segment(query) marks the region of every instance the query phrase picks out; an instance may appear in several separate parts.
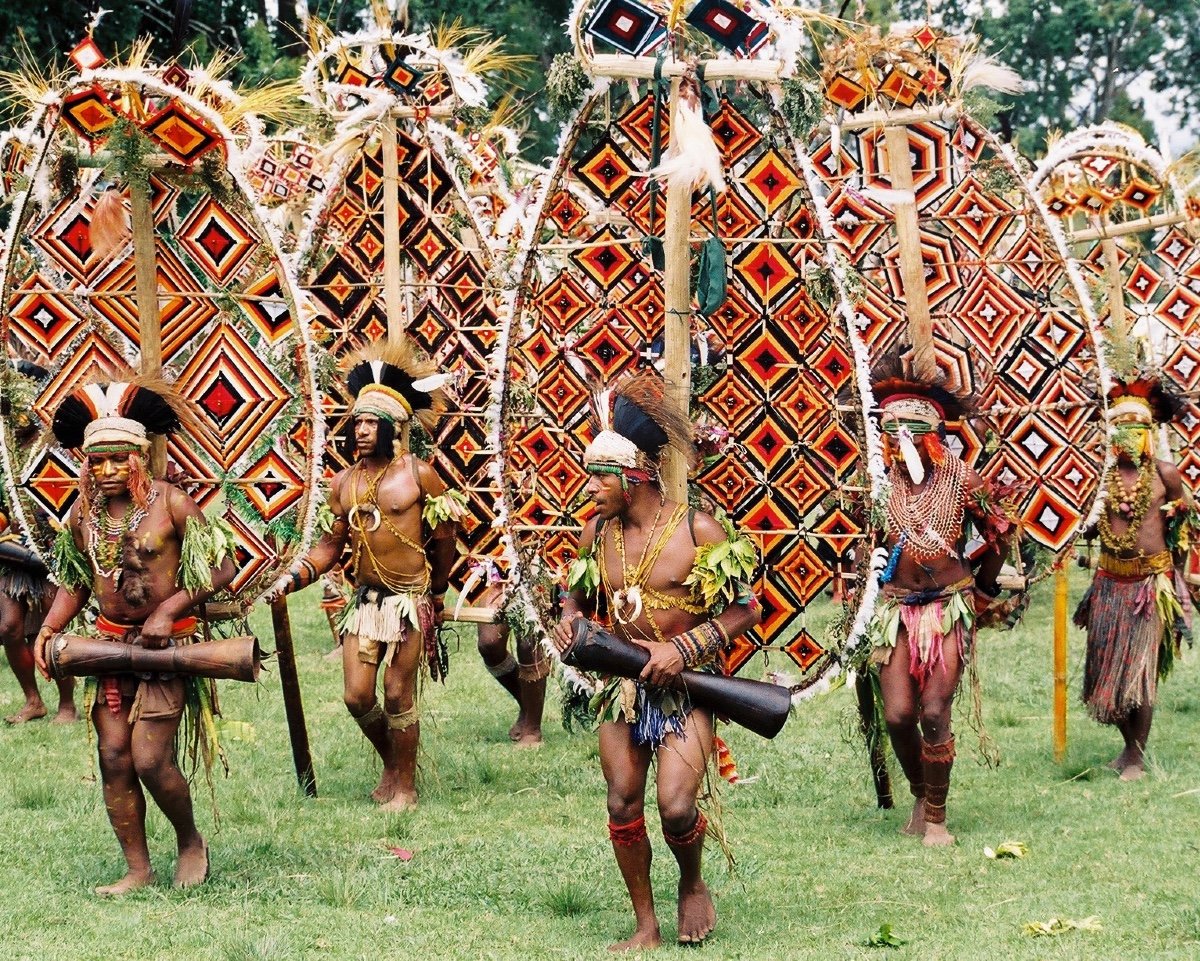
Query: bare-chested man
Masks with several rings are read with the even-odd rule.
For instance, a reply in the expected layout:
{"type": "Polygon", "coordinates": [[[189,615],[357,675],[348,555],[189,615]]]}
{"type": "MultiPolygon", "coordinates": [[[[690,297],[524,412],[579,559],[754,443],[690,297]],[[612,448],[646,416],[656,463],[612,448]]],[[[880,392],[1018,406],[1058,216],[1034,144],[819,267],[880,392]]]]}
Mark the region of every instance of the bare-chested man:
{"type": "MultiPolygon", "coordinates": [[[[189,642],[196,630],[195,606],[231,581],[236,569],[215,522],[209,524],[195,502],[172,484],[151,479],[148,468],[149,434],[168,434],[193,421],[182,399],[164,384],[140,379],[93,384],[70,395],[57,410],[52,428],[62,447],[83,450],[84,462],[78,498],[55,546],[56,577],[61,584],[34,645],[38,668],[46,675],[47,642],[64,630],[93,596],[98,607],[97,631],[114,642],[136,644],[153,649],[189,642]]],[[[188,700],[188,685],[211,681],[171,676],[118,675],[99,678],[91,718],[97,732],[101,778],[107,811],[127,864],[127,874],[116,883],[95,888],[98,895],[121,895],[154,882],[145,829],[146,791],[151,795],[175,830],[178,848],[174,886],[187,887],[204,882],[208,871],[208,846],[196,827],[189,786],[175,759],[175,739],[188,700]]]]}
{"type": "Polygon", "coordinates": [[[1181,402],[1153,376],[1118,382],[1110,391],[1109,421],[1115,461],[1106,475],[1104,509],[1096,528],[1084,534],[1090,539],[1098,533],[1101,543],[1098,570],[1075,615],[1076,623],[1088,631],[1083,696],[1090,714],[1100,723],[1116,725],[1124,740],[1124,749],[1109,765],[1127,782],[1144,775],[1144,750],[1150,731],[1158,681],[1168,675],[1180,642],[1183,613],[1172,580],[1173,569],[1183,564],[1194,515],[1175,464],[1154,458],[1154,425],[1167,423],[1180,412],[1181,402]]]}
{"type": "Polygon", "coordinates": [[[346,382],[355,400],[353,411],[356,463],[332,479],[329,505],[333,515],[332,529],[273,586],[266,596],[267,601],[311,584],[338,561],[348,541],[352,553],[346,571],[356,588],[342,621],[345,705],[382,760],[383,773],[371,796],[386,810],[403,810],[417,806],[416,766],[419,740],[418,673],[423,663],[440,678],[436,625],[441,621],[463,499],[446,488],[431,466],[396,444],[400,430],[415,417],[431,432],[446,403],[440,389],[445,380],[430,361],[418,357],[410,341],[373,345],[353,357],[346,382]],[[384,666],[382,708],[376,693],[379,664],[384,666]]]}
{"type": "MultiPolygon", "coordinates": [[[[663,835],[679,866],[677,939],[685,944],[703,941],[715,927],[716,909],[700,872],[707,821],[697,806],[713,747],[713,718],[709,712],[692,706],[672,685],[684,669],[716,669],[717,654],[732,639],[758,624],[761,610],[746,585],[719,576],[720,565],[709,562],[714,545],[739,545],[736,535],[711,516],[665,499],[659,481],[660,458],[669,445],[691,456],[691,424],[664,400],[661,381],[651,375],[640,375],[615,388],[611,420],[585,452],[585,467],[591,475],[586,488],[597,514],[586,523],[554,642],[561,652],[571,643],[573,620],[606,605],[618,634],[646,648],[652,654],[638,682],[609,679],[598,714],[601,764],[608,788],[609,832],[616,860],[632,902],[637,927],[631,937],[610,947],[617,951],[651,948],[662,943],[650,881],[651,847],[643,813],[650,761],[657,760],[657,803],[663,835]],[[706,596],[702,582],[714,587],[706,596]]],[[[750,571],[754,565],[754,549],[746,543],[748,552],[750,571]]]]}
{"type": "Polygon", "coordinates": [[[922,837],[926,846],[952,845],[954,838],[945,827],[947,794],[956,747],[951,725],[952,704],[967,660],[974,656],[975,612],[1000,591],[995,581],[1004,560],[1003,520],[991,500],[987,483],[943,443],[945,421],[959,419],[962,402],[945,390],[899,374],[899,365],[890,364],[876,373],[874,388],[885,438],[885,459],[890,487],[884,543],[890,555],[881,579],[881,596],[871,627],[872,664],[877,666],[885,720],[892,746],[908,781],[915,805],[903,832],[922,837]],[[965,555],[967,515],[988,545],[975,570],[965,555]]]}

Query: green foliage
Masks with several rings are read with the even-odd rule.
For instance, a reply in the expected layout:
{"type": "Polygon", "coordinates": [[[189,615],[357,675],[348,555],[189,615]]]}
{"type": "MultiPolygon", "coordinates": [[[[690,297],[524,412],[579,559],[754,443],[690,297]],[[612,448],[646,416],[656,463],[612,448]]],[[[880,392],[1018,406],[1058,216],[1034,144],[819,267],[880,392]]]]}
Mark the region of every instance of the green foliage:
{"type": "Polygon", "coordinates": [[[825,107],[825,100],[820,88],[816,83],[789,77],[782,82],[783,97],[780,106],[780,110],[791,132],[802,143],[807,142],[813,130],[821,121],[825,107]]]}
{"type": "Polygon", "coordinates": [[[884,947],[895,948],[900,947],[907,942],[895,934],[892,925],[886,922],[880,925],[879,929],[868,938],[867,945],[874,947],[884,947]]]}
{"type": "Polygon", "coordinates": [[[552,116],[561,121],[566,121],[581,104],[591,86],[591,82],[573,53],[564,52],[555,56],[546,77],[546,92],[552,116]]]}

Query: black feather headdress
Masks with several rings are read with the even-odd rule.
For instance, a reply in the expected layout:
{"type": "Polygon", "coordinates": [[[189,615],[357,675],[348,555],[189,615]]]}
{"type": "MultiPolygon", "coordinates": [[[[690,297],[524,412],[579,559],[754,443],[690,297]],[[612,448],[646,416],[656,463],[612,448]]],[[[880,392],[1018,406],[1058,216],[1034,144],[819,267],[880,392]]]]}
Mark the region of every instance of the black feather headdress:
{"type": "Polygon", "coordinates": [[[438,374],[436,363],[420,354],[411,339],[404,337],[395,342],[377,341],[351,355],[347,362],[346,384],[355,401],[355,413],[369,413],[384,417],[394,423],[402,423],[414,417],[426,430],[432,431],[448,404],[442,387],[450,375],[438,374]]]}
{"type": "Polygon", "coordinates": [[[692,423],[666,395],[664,381],[655,374],[644,372],[626,378],[611,389],[600,393],[595,402],[600,431],[585,452],[585,464],[605,464],[638,469],[657,469],[665,449],[672,448],[684,455],[690,464],[695,458],[692,423]]]}
{"type": "Polygon", "coordinates": [[[166,435],[185,429],[194,434],[209,433],[198,418],[192,405],[161,377],[134,374],[130,369],[97,379],[78,388],[64,399],[55,413],[51,429],[59,444],[67,449],[102,444],[130,444],[146,448],[149,443],[147,435],[166,435]]]}

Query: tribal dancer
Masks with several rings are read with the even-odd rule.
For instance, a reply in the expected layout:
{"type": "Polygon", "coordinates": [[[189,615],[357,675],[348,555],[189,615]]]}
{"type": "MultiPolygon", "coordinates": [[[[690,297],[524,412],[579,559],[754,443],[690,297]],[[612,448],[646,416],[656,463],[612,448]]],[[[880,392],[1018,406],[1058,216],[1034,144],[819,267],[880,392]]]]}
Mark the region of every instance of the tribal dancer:
{"type": "Polygon", "coordinates": [[[728,576],[718,550],[748,579],[757,563],[752,545],[713,517],[665,499],[658,480],[661,457],[668,446],[691,456],[691,424],[664,399],[661,380],[647,373],[627,380],[613,391],[611,426],[606,426],[608,399],[601,400],[601,431],[584,453],[585,468],[591,476],[586,488],[597,514],[585,524],[554,641],[560,652],[571,643],[573,619],[606,607],[618,634],[646,648],[652,654],[638,682],[612,678],[597,696],[601,766],[608,786],[609,831],[614,853],[633,905],[637,928],[629,939],[612,946],[612,950],[643,949],[662,944],[650,882],[651,846],[643,816],[649,763],[657,759],[657,800],[663,834],[679,866],[678,941],[701,942],[715,927],[716,911],[700,870],[707,823],[697,804],[715,742],[710,712],[693,707],[673,683],[683,669],[715,670],[718,653],[732,639],[760,623],[760,609],[747,584],[728,576]]]}
{"type": "Polygon", "coordinates": [[[436,373],[433,362],[420,358],[408,339],[395,344],[375,343],[351,357],[347,383],[352,396],[356,463],[333,477],[329,504],[333,517],[330,531],[264,595],[268,601],[309,585],[338,562],[348,541],[351,555],[346,571],[356,589],[342,616],[344,699],[349,711],[382,760],[384,772],[371,796],[387,810],[406,810],[417,805],[416,770],[419,738],[418,677],[422,663],[436,680],[444,676],[446,666],[436,634],[455,552],[455,536],[466,500],[459,492],[448,492],[431,465],[405,450],[398,435],[413,417],[431,432],[446,404],[441,388],[447,377],[436,373]],[[383,663],[383,707],[377,702],[377,675],[383,663]]]}
{"type": "MultiPolygon", "coordinates": [[[[0,636],[11,668],[18,681],[25,699],[21,709],[4,720],[13,725],[45,717],[48,711],[37,687],[32,645],[54,591],[46,566],[22,543],[20,535],[12,528],[4,505],[0,501],[0,636]]],[[[49,372],[35,364],[21,359],[15,362],[15,369],[0,401],[0,414],[9,422],[14,440],[22,446],[32,443],[38,432],[37,423],[30,411],[12,397],[14,383],[30,384],[47,376],[49,372]]],[[[74,701],[74,677],[65,677],[57,680],[59,698],[57,711],[51,723],[73,723],[78,717],[74,701]]]]}
{"type": "MultiPolygon", "coordinates": [[[[90,384],[67,396],[54,416],[53,431],[63,448],[82,449],[84,460],[77,499],[55,545],[55,574],[60,586],[34,646],[38,667],[47,677],[46,646],[94,597],[98,606],[97,631],[109,640],[155,649],[192,642],[198,626],[191,610],[231,581],[236,571],[230,549],[232,533],[221,521],[207,521],[194,501],[175,485],[152,479],[148,469],[149,434],[170,434],[184,427],[200,428],[184,400],[162,381],[129,375],[129,379],[90,384]]],[[[96,888],[96,893],[115,897],[153,882],[145,828],[146,792],[150,793],[173,827],[179,847],[174,886],[189,887],[204,882],[208,872],[208,848],[195,823],[189,786],[175,759],[176,739],[186,707],[193,712],[190,729],[202,738],[212,729],[213,681],[172,675],[118,675],[89,680],[83,701],[97,732],[102,783],[107,811],[127,864],[127,874],[116,883],[96,888]]],[[[197,746],[208,760],[211,748],[206,742],[197,746]]]]}
{"type": "Polygon", "coordinates": [[[1090,539],[1098,533],[1102,547],[1094,580],[1075,613],[1075,622],[1088,631],[1083,696],[1089,712],[1099,723],[1116,725],[1124,740],[1124,749],[1110,764],[1125,782],[1144,776],[1144,750],[1150,731],[1158,681],[1169,675],[1183,632],[1183,611],[1173,583],[1173,569],[1182,569],[1196,517],[1175,464],[1154,457],[1154,425],[1168,423],[1182,412],[1182,401],[1149,375],[1119,382],[1110,390],[1108,415],[1115,459],[1105,478],[1105,504],[1097,526],[1084,535],[1090,539]]]}
{"type": "Polygon", "coordinates": [[[895,753],[908,780],[915,803],[903,833],[922,836],[927,846],[949,845],[955,840],[945,827],[947,793],[956,746],[951,727],[951,706],[965,666],[973,666],[976,612],[1000,592],[996,580],[1002,565],[1010,524],[993,501],[988,484],[943,443],[946,419],[959,420],[964,405],[948,391],[903,375],[895,359],[877,369],[873,386],[880,408],[890,491],[887,504],[885,545],[891,556],[880,578],[883,590],[870,631],[872,665],[877,667],[885,721],[895,753]],[[987,546],[982,556],[971,562],[964,553],[968,515],[987,546]]]}

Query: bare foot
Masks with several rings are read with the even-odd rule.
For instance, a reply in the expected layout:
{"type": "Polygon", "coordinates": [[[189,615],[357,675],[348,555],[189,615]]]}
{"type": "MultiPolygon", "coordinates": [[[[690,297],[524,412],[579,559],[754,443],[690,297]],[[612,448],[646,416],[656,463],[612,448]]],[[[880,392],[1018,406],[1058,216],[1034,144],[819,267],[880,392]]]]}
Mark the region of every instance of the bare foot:
{"type": "Polygon", "coordinates": [[[1145,772],[1142,762],[1131,762],[1122,769],[1119,780],[1123,782],[1131,782],[1139,780],[1145,776],[1145,772]]]}
{"type": "Polygon", "coordinates": [[[943,823],[926,822],[924,831],[923,844],[929,847],[949,846],[955,844],[955,837],[948,832],[943,823]]]}
{"type": "Polygon", "coordinates": [[[47,713],[44,703],[39,700],[34,702],[26,702],[22,709],[14,714],[4,717],[7,724],[14,725],[21,724],[33,720],[45,717],[47,713]]]}
{"type": "Polygon", "coordinates": [[[381,776],[379,783],[371,793],[371,798],[381,804],[391,800],[395,793],[398,785],[398,775],[396,771],[385,768],[381,776]]]}
{"type": "Polygon", "coordinates": [[[57,712],[50,722],[52,724],[71,724],[78,721],[79,716],[74,704],[67,706],[60,706],[57,712]]]}
{"type": "Polygon", "coordinates": [[[180,849],[173,884],[175,888],[180,889],[192,887],[201,884],[207,879],[209,867],[207,843],[201,838],[198,844],[188,845],[180,849]]]}
{"type": "Polygon", "coordinates": [[[521,719],[518,719],[510,728],[508,732],[508,736],[510,740],[515,742],[519,741],[524,732],[524,725],[521,719]]]}
{"type": "Polygon", "coordinates": [[[380,805],[380,810],[388,812],[401,812],[416,809],[418,805],[418,794],[414,791],[402,791],[397,788],[390,800],[380,805]]]}
{"type": "Polygon", "coordinates": [[[519,749],[536,749],[541,747],[543,743],[543,737],[540,729],[522,731],[519,737],[515,739],[514,746],[519,749]]]}
{"type": "Polygon", "coordinates": [[[152,871],[148,868],[143,871],[130,871],[122,878],[113,884],[95,887],[94,893],[101,897],[119,897],[154,883],[155,877],[152,871]]]}
{"type": "Polygon", "coordinates": [[[1123,771],[1129,764],[1131,759],[1127,750],[1123,750],[1118,756],[1108,763],[1107,767],[1119,773],[1123,771]]]}
{"type": "Polygon", "coordinates": [[[608,949],[611,952],[621,952],[647,950],[660,947],[662,943],[660,929],[656,925],[645,930],[639,929],[627,940],[610,945],[608,949]]]}
{"type": "Polygon", "coordinates": [[[689,891],[680,890],[678,908],[678,942],[683,943],[700,943],[713,931],[716,921],[716,911],[707,887],[702,881],[697,886],[689,891]]]}
{"type": "Polygon", "coordinates": [[[923,798],[916,798],[914,802],[913,810],[909,820],[901,829],[900,833],[912,836],[923,836],[926,832],[926,823],[924,817],[925,802],[923,798]]]}

